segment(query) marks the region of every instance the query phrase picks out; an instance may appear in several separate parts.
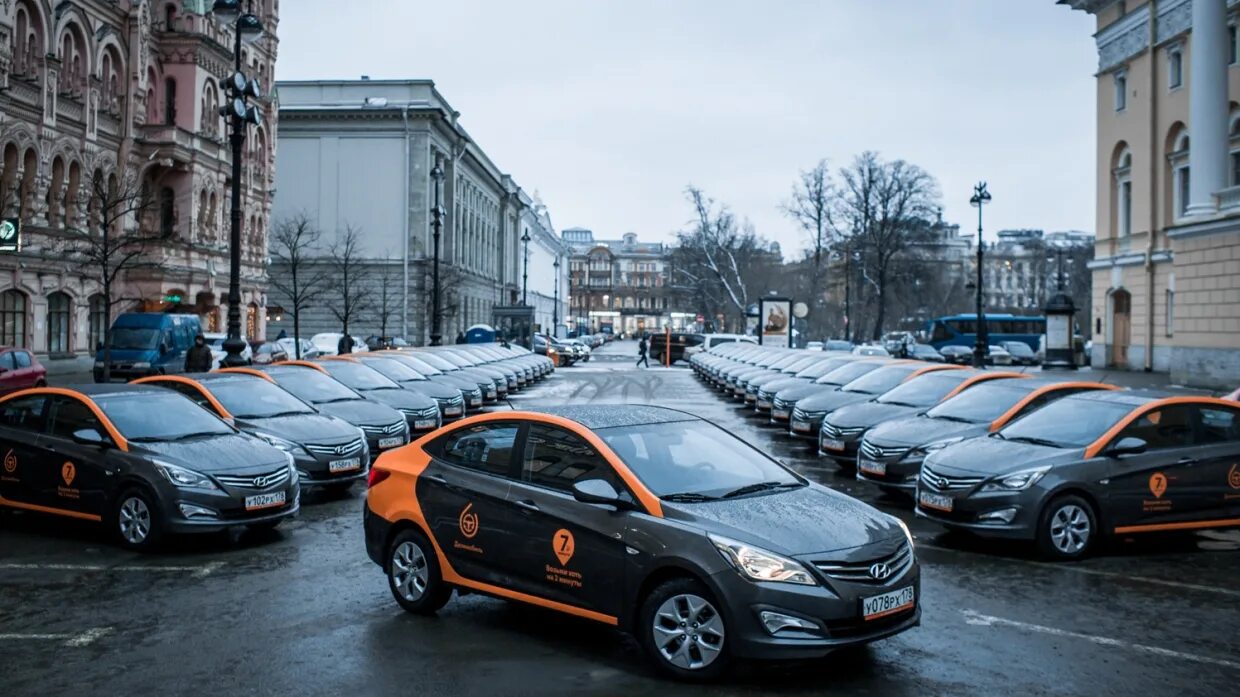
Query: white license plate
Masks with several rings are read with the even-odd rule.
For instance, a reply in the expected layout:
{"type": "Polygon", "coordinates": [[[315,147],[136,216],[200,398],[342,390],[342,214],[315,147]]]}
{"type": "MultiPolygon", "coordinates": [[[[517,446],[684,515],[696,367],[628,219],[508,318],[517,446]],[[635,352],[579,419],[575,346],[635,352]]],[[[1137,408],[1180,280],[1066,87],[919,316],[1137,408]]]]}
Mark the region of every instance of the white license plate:
{"type": "Polygon", "coordinates": [[[246,497],[244,503],[247,511],[282,506],[286,501],[285,491],[256,495],[246,497]]]}
{"type": "Polygon", "coordinates": [[[462,407],[445,407],[444,414],[448,416],[456,416],[462,413],[462,407]]]}
{"type": "Polygon", "coordinates": [[[799,420],[794,420],[791,424],[791,429],[796,432],[809,432],[810,428],[810,424],[807,422],[799,420]]]}
{"type": "Polygon", "coordinates": [[[862,616],[865,621],[873,620],[910,609],[915,605],[915,590],[913,586],[909,586],[876,596],[862,598],[862,616]]]}
{"type": "Polygon", "coordinates": [[[418,429],[425,429],[437,427],[436,426],[437,423],[435,419],[421,419],[419,420],[415,420],[414,427],[418,429]]]}
{"type": "Polygon", "coordinates": [[[492,399],[496,398],[497,394],[495,390],[488,390],[486,393],[486,397],[492,399]]]}
{"type": "Polygon", "coordinates": [[[481,403],[481,398],[471,398],[469,401],[469,405],[472,406],[479,406],[481,403]]]}
{"type": "Polygon", "coordinates": [[[860,459],[858,463],[858,469],[862,472],[875,475],[884,476],[886,473],[886,463],[878,462],[867,459],[860,459]]]}
{"type": "Polygon", "coordinates": [[[389,437],[379,439],[378,446],[381,449],[386,449],[398,446],[404,444],[404,437],[389,437]]]}
{"type": "Polygon", "coordinates": [[[350,458],[332,461],[328,462],[329,472],[334,473],[359,469],[362,465],[359,457],[350,458]]]}
{"type": "Polygon", "coordinates": [[[767,400],[763,400],[759,399],[756,403],[757,407],[764,408],[770,408],[773,404],[767,400]]]}
{"type": "Polygon", "coordinates": [[[820,446],[824,450],[841,451],[845,451],[845,445],[843,441],[833,439],[825,438],[821,440],[820,446]]]}
{"type": "Polygon", "coordinates": [[[918,502],[921,507],[928,508],[948,512],[952,512],[954,500],[951,497],[926,491],[919,491],[918,496],[918,502]]]}
{"type": "Polygon", "coordinates": [[[772,409],[772,417],[778,419],[785,419],[789,418],[790,414],[789,410],[783,409],[772,409]]]}

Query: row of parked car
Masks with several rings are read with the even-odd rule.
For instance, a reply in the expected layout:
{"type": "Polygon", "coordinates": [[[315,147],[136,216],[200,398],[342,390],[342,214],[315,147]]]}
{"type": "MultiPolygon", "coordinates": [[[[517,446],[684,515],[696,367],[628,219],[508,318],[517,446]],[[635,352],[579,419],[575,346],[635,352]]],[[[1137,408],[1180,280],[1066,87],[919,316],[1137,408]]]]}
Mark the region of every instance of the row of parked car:
{"type": "Polygon", "coordinates": [[[106,523],[124,546],[147,550],[168,533],[215,531],[237,526],[272,527],[299,510],[301,491],[315,487],[340,491],[365,478],[378,454],[406,445],[414,438],[494,404],[548,376],[554,369],[552,362],[527,350],[494,344],[471,344],[413,349],[397,349],[223,369],[201,374],[153,374],[122,384],[103,384],[64,388],[35,387],[0,397],[0,452],[4,453],[4,476],[0,478],[0,510],[13,508],[106,523]]]}
{"type": "Polygon", "coordinates": [[[952,364],[849,353],[782,349],[730,342],[693,356],[690,363],[700,378],[771,426],[805,442],[835,465],[915,506],[917,514],[953,529],[984,536],[1034,541],[1049,558],[1076,559],[1089,554],[1107,536],[1240,526],[1240,404],[1232,400],[1144,390],[1129,390],[1069,375],[1030,374],[1009,369],[978,370],[952,364]]]}

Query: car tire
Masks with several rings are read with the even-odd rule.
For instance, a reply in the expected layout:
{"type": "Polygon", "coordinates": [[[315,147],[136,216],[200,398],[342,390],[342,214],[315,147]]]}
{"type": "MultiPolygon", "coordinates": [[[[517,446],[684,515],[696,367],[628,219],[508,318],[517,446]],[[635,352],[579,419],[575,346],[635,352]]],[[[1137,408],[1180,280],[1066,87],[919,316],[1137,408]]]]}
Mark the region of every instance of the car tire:
{"type": "Polygon", "coordinates": [[[1100,532],[1097,515],[1092,504],[1083,498],[1073,494],[1065,494],[1055,498],[1044,507],[1039,517],[1037,536],[1037,545],[1040,552],[1046,558],[1059,561],[1075,561],[1087,557],[1097,545],[1100,532]]]}
{"type": "Polygon", "coordinates": [[[413,614],[426,615],[434,614],[450,600],[452,588],[443,581],[435,551],[428,539],[417,530],[406,529],[395,536],[388,550],[385,562],[385,570],[393,597],[404,610],[413,614]]]}
{"type": "Polygon", "coordinates": [[[162,518],[154,497],[148,490],[138,487],[131,487],[121,492],[114,500],[110,511],[108,525],[121,546],[134,551],[147,552],[157,549],[162,541],[164,535],[162,518]]]}
{"type": "Polygon", "coordinates": [[[724,674],[731,665],[730,646],[726,637],[726,619],[719,609],[719,604],[706,586],[694,578],[676,578],[660,584],[644,599],[639,612],[639,641],[659,671],[673,678],[690,681],[712,680],[724,674]]]}

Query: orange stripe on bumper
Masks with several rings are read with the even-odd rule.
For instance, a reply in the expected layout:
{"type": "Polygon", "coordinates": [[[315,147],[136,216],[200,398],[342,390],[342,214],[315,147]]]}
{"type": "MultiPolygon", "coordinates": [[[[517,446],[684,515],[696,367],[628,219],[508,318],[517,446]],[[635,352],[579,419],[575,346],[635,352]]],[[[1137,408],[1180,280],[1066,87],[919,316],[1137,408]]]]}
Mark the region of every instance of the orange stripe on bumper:
{"type": "Polygon", "coordinates": [[[101,522],[101,517],[97,515],[25,503],[10,500],[0,497],[0,505],[6,506],[14,508],[46,513],[68,517],[96,522],[101,522]]]}
{"type": "Polygon", "coordinates": [[[1240,526],[1240,518],[1227,519],[1174,523],[1139,525],[1115,527],[1114,534],[1163,531],[1202,529],[1240,526]]]}

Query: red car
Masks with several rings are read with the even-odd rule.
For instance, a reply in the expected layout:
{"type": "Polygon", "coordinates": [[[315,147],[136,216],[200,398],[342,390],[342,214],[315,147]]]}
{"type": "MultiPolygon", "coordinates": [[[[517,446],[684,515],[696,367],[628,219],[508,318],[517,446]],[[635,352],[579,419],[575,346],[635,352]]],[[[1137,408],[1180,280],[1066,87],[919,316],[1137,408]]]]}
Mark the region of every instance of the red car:
{"type": "Polygon", "coordinates": [[[7,347],[0,347],[0,395],[26,388],[46,386],[46,368],[26,349],[7,347]]]}

